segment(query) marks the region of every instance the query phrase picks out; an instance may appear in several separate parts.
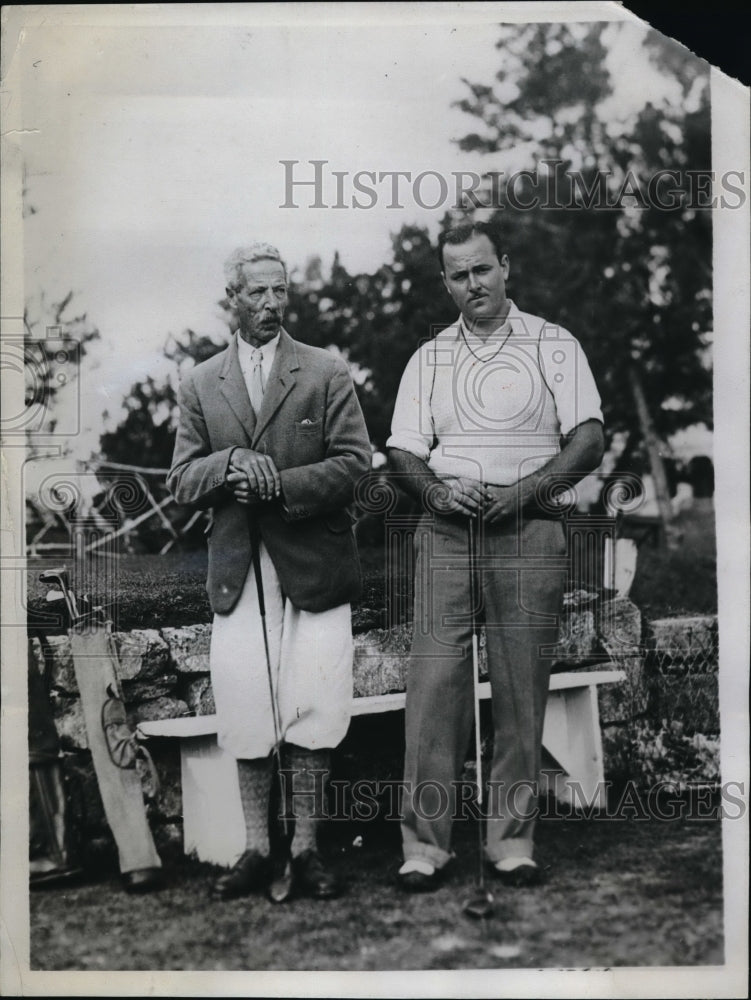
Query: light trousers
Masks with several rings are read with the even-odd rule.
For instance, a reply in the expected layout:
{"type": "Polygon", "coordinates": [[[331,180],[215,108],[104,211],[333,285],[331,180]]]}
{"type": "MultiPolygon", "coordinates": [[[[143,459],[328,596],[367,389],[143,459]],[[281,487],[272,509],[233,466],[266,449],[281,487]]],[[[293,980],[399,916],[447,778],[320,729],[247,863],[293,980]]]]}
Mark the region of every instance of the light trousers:
{"type": "MultiPolygon", "coordinates": [[[[281,740],[311,750],[336,747],[346,734],[351,716],[353,647],[350,604],[315,613],[299,610],[283,597],[276,571],[262,541],[260,549],[272,683],[278,706],[281,740]]],[[[255,576],[251,563],[238,603],[229,615],[214,614],[210,653],[210,669],[217,716],[219,746],[241,760],[268,756],[275,743],[274,719],[255,576]]]]}
{"type": "MultiPolygon", "coordinates": [[[[551,662],[542,651],[556,642],[565,580],[565,539],[561,521],[529,519],[499,526],[478,526],[476,544],[479,606],[476,610],[485,621],[488,670],[491,685],[494,741],[488,798],[485,855],[493,862],[509,857],[532,856],[536,792],[541,763],[541,744],[551,662]]],[[[451,856],[452,819],[462,812],[462,791],[459,781],[468,752],[474,715],[467,519],[423,518],[416,535],[415,612],[406,702],[406,743],[402,833],[404,859],[421,858],[441,868],[451,856]]]]}

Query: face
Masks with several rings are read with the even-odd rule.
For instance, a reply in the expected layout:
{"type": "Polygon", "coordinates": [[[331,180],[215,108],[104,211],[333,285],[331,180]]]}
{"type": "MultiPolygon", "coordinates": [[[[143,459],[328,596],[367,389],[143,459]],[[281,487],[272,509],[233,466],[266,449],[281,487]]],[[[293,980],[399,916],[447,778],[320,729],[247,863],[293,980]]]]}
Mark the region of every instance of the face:
{"type": "Polygon", "coordinates": [[[283,266],[276,260],[262,260],[244,265],[242,269],[243,285],[236,290],[227,289],[228,298],[238,321],[240,336],[255,347],[272,340],[280,330],[287,301],[287,286],[283,266]]]}
{"type": "Polygon", "coordinates": [[[446,244],[443,249],[444,272],[443,277],[446,288],[472,331],[490,333],[504,321],[509,309],[505,286],[509,273],[509,257],[504,254],[499,261],[492,243],[484,233],[475,233],[466,243],[456,245],[446,244]]]}

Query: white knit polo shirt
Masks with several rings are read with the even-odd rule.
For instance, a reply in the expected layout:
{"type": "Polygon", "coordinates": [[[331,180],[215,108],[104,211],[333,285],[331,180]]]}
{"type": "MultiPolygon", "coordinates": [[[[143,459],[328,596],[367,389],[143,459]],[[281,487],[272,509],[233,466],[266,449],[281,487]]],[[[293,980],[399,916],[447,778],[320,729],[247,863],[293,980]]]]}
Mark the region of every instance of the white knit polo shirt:
{"type": "Polygon", "coordinates": [[[387,446],[405,450],[424,460],[437,476],[467,476],[494,485],[510,485],[540,468],[560,450],[559,439],[588,419],[602,420],[601,401],[584,352],[575,338],[565,329],[518,310],[512,302],[507,321],[484,341],[467,330],[461,318],[417,350],[406,366],[400,385],[387,446]]]}

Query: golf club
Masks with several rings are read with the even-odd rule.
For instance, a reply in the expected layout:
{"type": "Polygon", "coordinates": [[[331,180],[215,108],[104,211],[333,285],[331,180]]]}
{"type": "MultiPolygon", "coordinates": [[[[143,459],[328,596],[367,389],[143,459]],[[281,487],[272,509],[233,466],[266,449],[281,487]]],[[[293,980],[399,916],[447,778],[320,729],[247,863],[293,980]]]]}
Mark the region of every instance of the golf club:
{"type": "Polygon", "coordinates": [[[65,602],[71,625],[80,617],[76,597],[70,585],[70,580],[67,568],[55,568],[40,573],[39,578],[40,582],[53,585],[62,593],[65,602]]]}
{"type": "Polygon", "coordinates": [[[477,822],[478,838],[478,881],[475,892],[465,904],[462,911],[468,916],[477,919],[484,919],[492,916],[494,912],[494,899],[492,893],[485,887],[483,856],[482,810],[483,802],[483,790],[481,746],[479,671],[479,634],[477,612],[478,584],[476,576],[476,552],[474,523],[471,517],[468,521],[468,542],[471,626],[472,630],[472,651],[475,745],[476,779],[480,815],[477,822]]]}
{"type": "MultiPolygon", "coordinates": [[[[274,730],[274,746],[272,750],[281,787],[281,806],[283,810],[282,821],[286,840],[288,836],[288,825],[284,795],[284,787],[281,781],[281,723],[273,679],[267,631],[265,601],[260,559],[260,542],[257,524],[250,514],[248,523],[251,546],[251,555],[256,583],[257,595],[261,620],[274,730]]],[[[274,877],[269,888],[269,894],[273,902],[282,903],[291,898],[293,886],[293,880],[291,862],[288,855],[282,874],[274,877]]]]}

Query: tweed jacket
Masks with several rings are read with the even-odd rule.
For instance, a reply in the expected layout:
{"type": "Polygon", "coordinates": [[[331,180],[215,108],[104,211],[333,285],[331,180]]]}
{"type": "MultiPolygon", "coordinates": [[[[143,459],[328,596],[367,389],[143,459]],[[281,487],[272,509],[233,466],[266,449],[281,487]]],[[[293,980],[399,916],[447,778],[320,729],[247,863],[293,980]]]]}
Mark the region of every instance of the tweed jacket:
{"type": "Polygon", "coordinates": [[[357,479],[369,472],[371,452],[363,415],[346,364],[333,353],[297,342],[282,330],[259,415],[255,417],[240,366],[235,337],[226,350],[195,367],[182,378],[179,393],[180,419],[168,486],[177,503],[214,511],[209,537],[208,593],[214,613],[229,613],[239,599],[251,561],[248,518],[255,518],[286,597],[300,610],[322,611],[356,599],[360,591],[360,572],[350,508],[357,479]],[[269,454],[281,475],[282,499],[249,505],[238,504],[226,482],[232,451],[240,446],[269,454]]]}

